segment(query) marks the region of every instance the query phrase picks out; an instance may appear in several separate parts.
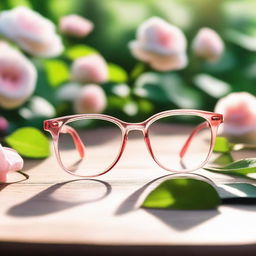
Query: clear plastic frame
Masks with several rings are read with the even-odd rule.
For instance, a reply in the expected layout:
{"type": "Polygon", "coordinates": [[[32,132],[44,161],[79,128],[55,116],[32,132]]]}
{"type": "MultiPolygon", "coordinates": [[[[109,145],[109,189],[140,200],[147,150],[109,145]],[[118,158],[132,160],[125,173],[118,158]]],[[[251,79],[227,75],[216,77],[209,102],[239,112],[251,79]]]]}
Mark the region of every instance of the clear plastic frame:
{"type": "Polygon", "coordinates": [[[142,122],[136,123],[129,123],[107,115],[99,114],[84,114],[61,117],[44,121],[44,129],[51,133],[57,159],[61,167],[66,171],[71,174],[82,177],[95,177],[103,174],[111,170],[116,164],[120,158],[125,148],[127,141],[129,132],[133,130],[139,130],[143,133],[145,142],[149,152],[156,163],[161,167],[168,171],[177,173],[192,172],[204,166],[208,161],[214,146],[218,128],[223,121],[223,117],[221,114],[197,110],[169,110],[154,115],[142,122]],[[83,127],[91,123],[96,123],[92,130],[87,130],[83,127]],[[183,129],[173,129],[177,123],[185,128],[183,129]]]}

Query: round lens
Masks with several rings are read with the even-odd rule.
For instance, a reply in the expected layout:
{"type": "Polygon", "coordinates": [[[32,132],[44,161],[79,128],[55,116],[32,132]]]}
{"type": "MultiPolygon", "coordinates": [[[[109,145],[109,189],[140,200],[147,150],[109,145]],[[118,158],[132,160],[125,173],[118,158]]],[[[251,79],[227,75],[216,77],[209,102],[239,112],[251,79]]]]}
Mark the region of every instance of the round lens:
{"type": "Polygon", "coordinates": [[[202,117],[190,115],[172,115],[174,116],[163,117],[153,122],[149,127],[148,131],[150,144],[156,161],[163,167],[168,170],[176,172],[192,171],[201,167],[207,159],[211,148],[211,141],[212,135],[210,125],[208,121],[202,117]]]}
{"type": "Polygon", "coordinates": [[[106,120],[96,119],[84,119],[69,122],[62,126],[59,136],[58,148],[61,161],[66,170],[76,175],[87,177],[99,175],[103,173],[111,167],[115,162],[120,152],[122,144],[122,133],[120,127],[114,123],[106,120]]]}

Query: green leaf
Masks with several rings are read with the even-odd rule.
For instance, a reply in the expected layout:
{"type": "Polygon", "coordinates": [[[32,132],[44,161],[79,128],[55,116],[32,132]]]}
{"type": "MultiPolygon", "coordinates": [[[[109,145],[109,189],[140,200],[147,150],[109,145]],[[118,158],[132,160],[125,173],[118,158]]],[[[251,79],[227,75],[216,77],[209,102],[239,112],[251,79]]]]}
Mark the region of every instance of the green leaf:
{"type": "Polygon", "coordinates": [[[243,159],[236,161],[224,166],[220,167],[219,168],[219,169],[230,170],[243,170],[247,173],[251,173],[251,170],[247,170],[250,169],[254,169],[252,170],[256,171],[256,158],[246,158],[248,159],[243,159]],[[244,170],[247,169],[246,171],[244,170]]]}
{"type": "Polygon", "coordinates": [[[233,146],[233,145],[229,143],[228,139],[224,137],[217,137],[216,140],[213,151],[219,153],[226,153],[231,151],[233,146]]]}
{"type": "Polygon", "coordinates": [[[227,153],[223,153],[219,156],[213,161],[213,164],[222,165],[226,165],[232,163],[234,160],[232,156],[228,151],[227,153]]]}
{"type": "Polygon", "coordinates": [[[154,106],[150,101],[143,99],[137,101],[138,103],[139,108],[141,112],[145,114],[146,112],[146,114],[148,113],[152,113],[154,108],[154,106]]]}
{"type": "Polygon", "coordinates": [[[109,111],[113,111],[118,110],[121,108],[121,110],[128,101],[129,103],[129,100],[128,99],[115,96],[109,96],[108,99],[108,107],[109,111]]]}
{"type": "Polygon", "coordinates": [[[181,77],[175,74],[163,73],[160,74],[155,72],[147,72],[138,77],[135,83],[135,88],[134,93],[141,97],[147,98],[153,101],[158,102],[162,104],[168,104],[173,103],[180,108],[200,108],[202,101],[200,94],[190,87],[185,84],[181,77]]]}
{"type": "Polygon", "coordinates": [[[242,176],[242,177],[254,179],[246,175],[256,173],[256,158],[248,158],[246,159],[242,159],[220,167],[204,167],[205,170],[211,171],[213,172],[225,174],[238,176],[242,176]]]}
{"type": "Polygon", "coordinates": [[[227,83],[223,81],[211,76],[207,74],[199,74],[194,77],[194,82],[196,86],[209,95],[215,98],[219,98],[222,97],[227,94],[231,91],[231,86],[227,83]]]}
{"type": "Polygon", "coordinates": [[[200,64],[202,64],[202,69],[207,73],[213,74],[214,73],[224,73],[232,70],[233,69],[234,71],[234,68],[237,64],[238,59],[236,58],[234,53],[232,50],[226,49],[225,50],[221,57],[217,61],[211,62],[207,61],[200,64]]]}
{"type": "Polygon", "coordinates": [[[9,3],[10,8],[14,8],[18,6],[25,6],[31,8],[32,8],[31,4],[29,0],[8,0],[8,5],[9,3]]]}
{"type": "Polygon", "coordinates": [[[227,33],[227,38],[232,42],[247,50],[255,52],[256,50],[256,36],[247,35],[235,30],[229,30],[227,33]]]}
{"type": "Polygon", "coordinates": [[[44,62],[44,66],[47,77],[49,82],[52,87],[56,87],[60,85],[61,83],[66,82],[69,78],[70,74],[69,73],[69,68],[67,64],[63,61],[59,60],[47,60],[44,62]]]}
{"type": "Polygon", "coordinates": [[[256,198],[256,186],[251,184],[245,183],[230,183],[228,184],[222,184],[217,187],[217,189],[221,198],[225,201],[225,199],[229,199],[231,198],[235,199],[235,198],[239,199],[244,198],[256,198]]]}
{"type": "Polygon", "coordinates": [[[178,106],[180,108],[201,108],[203,100],[198,92],[193,89],[193,88],[189,87],[179,75],[175,74],[164,73],[166,74],[161,74],[161,80],[160,85],[163,89],[165,93],[170,100],[172,102],[178,106]]]}
{"type": "Polygon", "coordinates": [[[169,209],[188,210],[209,209],[216,208],[221,202],[220,198],[214,187],[206,182],[199,180],[188,178],[177,178],[175,179],[170,179],[162,183],[147,196],[142,205],[142,207],[153,208],[169,209]]]}
{"type": "Polygon", "coordinates": [[[41,131],[35,128],[31,127],[25,127],[17,130],[7,137],[5,138],[5,142],[14,149],[21,155],[25,157],[32,158],[44,158],[49,156],[50,154],[50,147],[48,139],[41,131]]]}
{"type": "Polygon", "coordinates": [[[132,70],[130,75],[131,77],[131,79],[135,80],[137,78],[144,72],[145,68],[145,64],[141,62],[140,62],[136,64],[132,70]]]}
{"type": "Polygon", "coordinates": [[[111,63],[108,63],[109,80],[108,78],[108,80],[112,82],[115,82],[119,83],[126,82],[128,78],[128,76],[125,70],[119,66],[115,64],[111,63]]]}
{"type": "Polygon", "coordinates": [[[141,97],[146,98],[155,102],[162,103],[169,103],[170,101],[168,97],[166,95],[163,89],[158,85],[162,82],[158,74],[154,72],[146,72],[148,73],[144,73],[138,77],[138,78],[135,82],[134,94],[141,97]]]}
{"type": "Polygon", "coordinates": [[[65,56],[70,59],[73,60],[78,59],[76,58],[87,56],[93,54],[98,54],[98,51],[95,49],[89,46],[85,45],[75,45],[75,46],[68,48],[65,53],[65,56]]]}

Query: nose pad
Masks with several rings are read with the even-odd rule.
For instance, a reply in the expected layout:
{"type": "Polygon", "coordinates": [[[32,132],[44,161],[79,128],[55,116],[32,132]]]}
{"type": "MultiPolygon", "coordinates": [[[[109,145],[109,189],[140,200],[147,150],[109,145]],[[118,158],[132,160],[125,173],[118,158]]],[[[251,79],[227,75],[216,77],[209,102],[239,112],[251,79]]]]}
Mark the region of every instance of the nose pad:
{"type": "Polygon", "coordinates": [[[133,124],[126,127],[126,138],[128,138],[128,137],[132,139],[140,137],[141,139],[141,134],[139,134],[141,131],[143,138],[144,136],[144,141],[146,145],[148,151],[153,158],[153,153],[151,147],[148,135],[145,125],[141,124],[133,124]],[[130,134],[131,130],[133,132],[130,134]]]}
{"type": "Polygon", "coordinates": [[[127,126],[126,129],[126,133],[127,137],[128,135],[131,131],[141,131],[143,134],[144,136],[145,132],[144,133],[145,129],[145,126],[142,124],[131,124],[127,126]]]}
{"type": "Polygon", "coordinates": [[[128,140],[128,138],[131,139],[138,139],[143,140],[144,135],[142,130],[128,130],[126,136],[128,140]]]}

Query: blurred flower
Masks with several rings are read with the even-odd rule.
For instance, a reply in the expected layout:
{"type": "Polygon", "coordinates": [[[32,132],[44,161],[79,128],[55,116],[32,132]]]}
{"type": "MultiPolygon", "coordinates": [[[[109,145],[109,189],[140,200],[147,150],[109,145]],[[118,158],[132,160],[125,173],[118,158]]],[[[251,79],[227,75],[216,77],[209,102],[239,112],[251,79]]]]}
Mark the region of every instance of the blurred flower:
{"type": "Polygon", "coordinates": [[[0,13],[0,33],[10,39],[17,43],[20,47],[29,53],[36,56],[47,57],[51,57],[59,55],[63,50],[63,45],[60,38],[56,33],[54,24],[49,20],[45,18],[39,14],[28,8],[20,6],[8,11],[4,11],[0,13]]]}
{"type": "Polygon", "coordinates": [[[246,92],[239,92],[237,93],[232,93],[218,101],[215,107],[215,112],[220,113],[224,115],[224,122],[222,126],[222,133],[235,136],[240,136],[249,132],[253,132],[256,133],[256,97],[246,92]]]}
{"type": "Polygon", "coordinates": [[[0,45],[0,107],[11,109],[20,106],[33,92],[35,88],[37,76],[36,70],[32,63],[23,55],[15,49],[10,47],[8,44],[1,42],[0,45]]]}
{"type": "Polygon", "coordinates": [[[59,99],[61,101],[74,101],[75,98],[77,98],[81,90],[81,86],[79,84],[75,83],[69,83],[62,85],[58,91],[57,92],[57,99],[59,99]]]}
{"type": "Polygon", "coordinates": [[[145,22],[138,28],[137,33],[137,40],[130,42],[129,46],[131,50],[133,55],[138,59],[149,63],[151,67],[157,70],[162,71],[176,70],[184,68],[187,64],[186,47],[187,43],[184,35],[180,29],[168,23],[162,19],[157,17],[153,17],[145,22]]]}
{"type": "Polygon", "coordinates": [[[107,102],[106,96],[104,91],[103,90],[100,86],[94,84],[90,84],[83,87],[80,92],[77,99],[75,99],[74,104],[74,106],[75,112],[80,113],[100,113],[105,109],[107,102]]]}
{"type": "Polygon", "coordinates": [[[224,44],[222,40],[218,34],[213,30],[209,28],[201,28],[195,37],[192,44],[192,48],[196,55],[210,61],[214,61],[218,60],[221,56],[224,50],[224,44]]]}
{"type": "Polygon", "coordinates": [[[108,70],[106,61],[100,55],[96,54],[92,54],[87,56],[79,58],[73,62],[71,70],[72,78],[75,82],[84,83],[102,83],[108,80],[108,70]]]}
{"type": "Polygon", "coordinates": [[[33,96],[28,102],[28,104],[26,104],[26,107],[24,107],[19,110],[19,114],[25,119],[29,119],[41,117],[46,118],[53,118],[56,114],[55,108],[54,108],[52,104],[45,99],[41,97],[37,96],[33,96]]]}
{"type": "Polygon", "coordinates": [[[61,18],[60,23],[60,30],[64,33],[73,36],[79,37],[83,37],[87,35],[92,31],[94,26],[92,22],[78,15],[73,15],[75,14],[71,15],[68,15],[61,18]]]}
{"type": "Polygon", "coordinates": [[[0,145],[0,182],[6,182],[7,178],[7,174],[10,172],[21,170],[23,167],[23,160],[19,154],[14,150],[10,148],[2,147],[1,143],[0,145]]]}
{"type": "Polygon", "coordinates": [[[121,97],[125,97],[129,96],[130,92],[131,91],[129,86],[126,84],[118,84],[116,85],[112,88],[112,92],[118,96],[121,97]]]}
{"type": "Polygon", "coordinates": [[[6,133],[9,127],[9,123],[8,122],[4,117],[0,116],[0,133],[6,133]]]}

